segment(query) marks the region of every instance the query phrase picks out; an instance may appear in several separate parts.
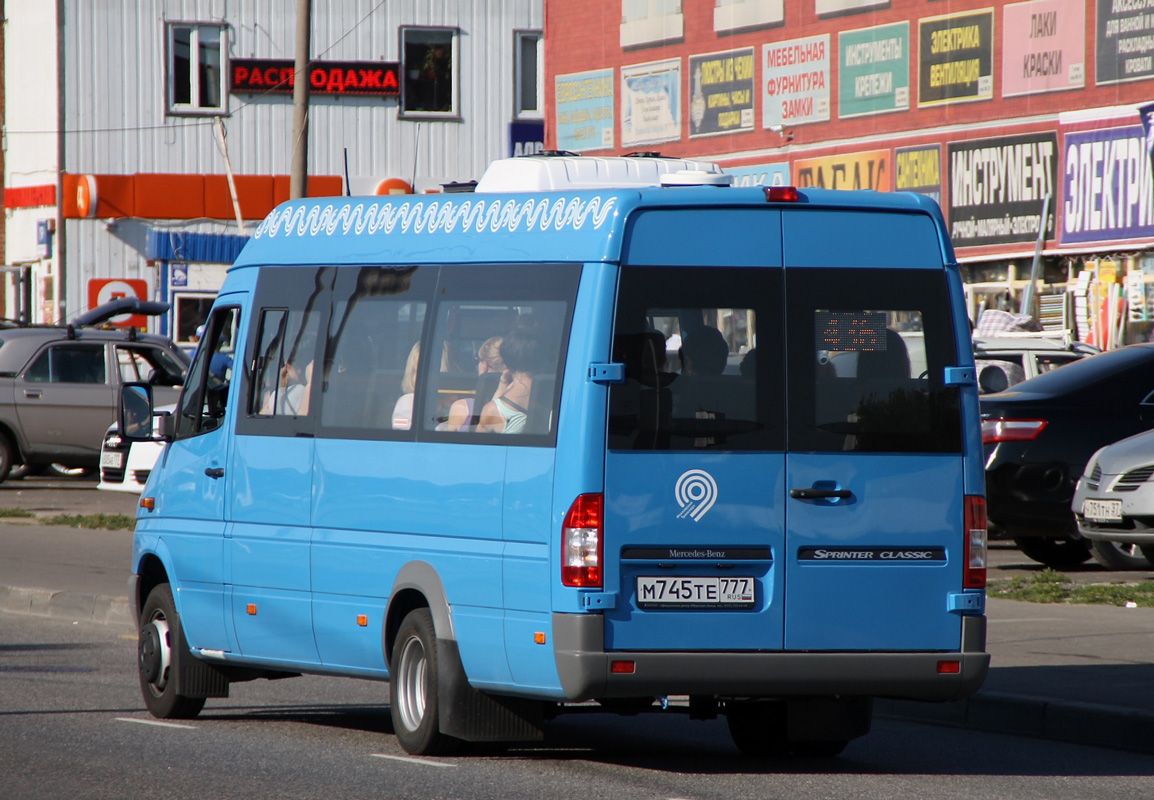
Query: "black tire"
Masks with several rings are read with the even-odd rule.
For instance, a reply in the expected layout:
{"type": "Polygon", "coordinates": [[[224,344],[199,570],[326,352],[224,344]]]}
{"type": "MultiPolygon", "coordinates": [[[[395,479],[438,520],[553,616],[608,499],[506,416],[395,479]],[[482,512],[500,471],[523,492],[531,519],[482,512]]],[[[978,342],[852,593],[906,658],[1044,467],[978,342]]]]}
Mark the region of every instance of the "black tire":
{"type": "Polygon", "coordinates": [[[175,658],[193,658],[185,646],[182,652],[175,652],[174,648],[183,646],[183,639],[179,634],[179,621],[169,584],[164,583],[156,586],[149,594],[142,608],[138,646],[138,668],[142,693],[147,708],[153,716],[163,719],[189,719],[198,716],[207,698],[178,695],[172,680],[175,658]]]}
{"type": "Polygon", "coordinates": [[[814,741],[792,742],[789,747],[791,754],[798,757],[807,758],[828,758],[838,756],[846,747],[849,741],[839,740],[828,740],[824,741],[814,741]]]}
{"type": "Polygon", "coordinates": [[[1139,546],[1132,543],[1126,543],[1103,540],[1094,540],[1092,547],[1094,559],[1107,568],[1114,570],[1132,571],[1149,570],[1152,566],[1151,562],[1139,546]]]}
{"type": "Polygon", "coordinates": [[[390,669],[390,709],[394,732],[401,746],[406,752],[416,755],[445,755],[457,751],[462,741],[444,734],[439,729],[438,688],[439,661],[432,615],[427,608],[419,608],[410,612],[402,621],[393,648],[390,669]]]}
{"type": "Polygon", "coordinates": [[[726,712],[726,721],[733,742],[741,753],[748,756],[763,757],[784,756],[791,750],[786,736],[787,728],[786,705],[779,702],[736,702],[729,705],[726,712]]]}
{"type": "Polygon", "coordinates": [[[14,466],[17,455],[16,450],[11,441],[4,435],[0,435],[0,482],[6,479],[14,466]]]}
{"type": "Polygon", "coordinates": [[[1144,545],[1139,548],[1143,554],[1151,564],[1154,564],[1154,545],[1144,545]]]}
{"type": "Polygon", "coordinates": [[[1014,537],[1013,542],[1030,559],[1055,569],[1066,569],[1080,566],[1092,557],[1090,542],[1083,539],[1067,539],[1055,537],[1014,537]]]}

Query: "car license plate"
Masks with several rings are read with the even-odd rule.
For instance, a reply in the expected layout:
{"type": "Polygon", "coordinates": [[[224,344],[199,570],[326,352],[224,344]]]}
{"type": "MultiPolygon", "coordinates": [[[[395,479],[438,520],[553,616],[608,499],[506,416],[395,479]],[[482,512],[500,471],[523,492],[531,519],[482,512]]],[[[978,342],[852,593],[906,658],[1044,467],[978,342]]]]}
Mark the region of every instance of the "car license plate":
{"type": "Polygon", "coordinates": [[[122,452],[108,451],[101,454],[100,464],[101,468],[118,469],[122,468],[124,456],[122,452]]]}
{"type": "Polygon", "coordinates": [[[755,601],[754,578],[746,576],[705,577],[640,576],[636,580],[636,602],[640,608],[739,608],[752,607],[755,601]]]}
{"type": "Polygon", "coordinates": [[[1110,500],[1087,498],[1083,500],[1082,512],[1084,517],[1091,520],[1105,522],[1118,522],[1122,520],[1121,507],[1121,500],[1110,500]]]}

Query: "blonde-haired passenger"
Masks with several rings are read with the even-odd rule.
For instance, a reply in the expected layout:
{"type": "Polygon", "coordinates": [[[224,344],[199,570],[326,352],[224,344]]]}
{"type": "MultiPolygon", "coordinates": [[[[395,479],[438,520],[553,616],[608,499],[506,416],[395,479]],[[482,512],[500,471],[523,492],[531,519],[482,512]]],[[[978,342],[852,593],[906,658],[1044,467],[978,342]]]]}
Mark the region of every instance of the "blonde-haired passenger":
{"type": "MultiPolygon", "coordinates": [[[[456,400],[451,405],[448,418],[438,429],[447,431],[468,431],[476,422],[474,410],[483,407],[490,397],[475,396],[456,400]]],[[[499,375],[505,371],[505,365],[499,352],[503,337],[495,336],[486,340],[479,348],[477,368],[478,376],[482,376],[492,372],[499,375]]],[[[487,383],[478,380],[478,390],[487,383]]]]}
{"type": "Polygon", "coordinates": [[[401,387],[403,393],[394,406],[392,417],[392,428],[398,430],[409,430],[411,426],[417,373],[420,355],[420,342],[418,341],[412,347],[408,356],[401,387]]]}

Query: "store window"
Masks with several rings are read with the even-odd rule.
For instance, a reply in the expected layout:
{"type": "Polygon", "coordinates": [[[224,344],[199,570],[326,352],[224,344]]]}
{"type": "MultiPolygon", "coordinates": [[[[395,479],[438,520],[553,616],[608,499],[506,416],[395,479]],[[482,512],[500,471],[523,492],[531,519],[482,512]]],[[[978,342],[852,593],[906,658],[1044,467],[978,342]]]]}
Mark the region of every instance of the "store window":
{"type": "Polygon", "coordinates": [[[457,100],[458,85],[457,30],[451,29],[403,28],[401,32],[404,74],[403,113],[410,115],[431,115],[458,116],[457,100]]]}
{"type": "Polygon", "coordinates": [[[521,119],[540,119],[543,114],[543,38],[540,31],[520,31],[515,33],[515,80],[516,116],[521,119]]]}
{"type": "Polygon", "coordinates": [[[170,114],[222,114],[226,111],[223,54],[225,50],[225,27],[220,25],[176,23],[168,25],[168,94],[167,109],[170,114]]]}
{"type": "Polygon", "coordinates": [[[685,26],[681,0],[621,0],[620,44],[623,47],[629,47],[655,44],[683,39],[685,26]]]}

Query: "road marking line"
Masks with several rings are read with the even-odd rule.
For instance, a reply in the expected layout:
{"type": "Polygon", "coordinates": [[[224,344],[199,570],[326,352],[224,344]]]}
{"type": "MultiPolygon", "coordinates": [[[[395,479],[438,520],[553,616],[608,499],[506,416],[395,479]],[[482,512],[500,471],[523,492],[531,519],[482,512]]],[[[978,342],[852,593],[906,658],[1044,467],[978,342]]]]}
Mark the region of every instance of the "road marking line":
{"type": "Polygon", "coordinates": [[[146,719],[117,717],[116,720],[121,721],[140,724],[183,729],[192,730],[198,727],[194,725],[178,724],[146,719]]]}
{"type": "Polygon", "coordinates": [[[412,757],[406,757],[394,755],[374,753],[371,757],[386,759],[437,767],[454,768],[458,766],[458,764],[435,761],[422,758],[412,757]]]}

